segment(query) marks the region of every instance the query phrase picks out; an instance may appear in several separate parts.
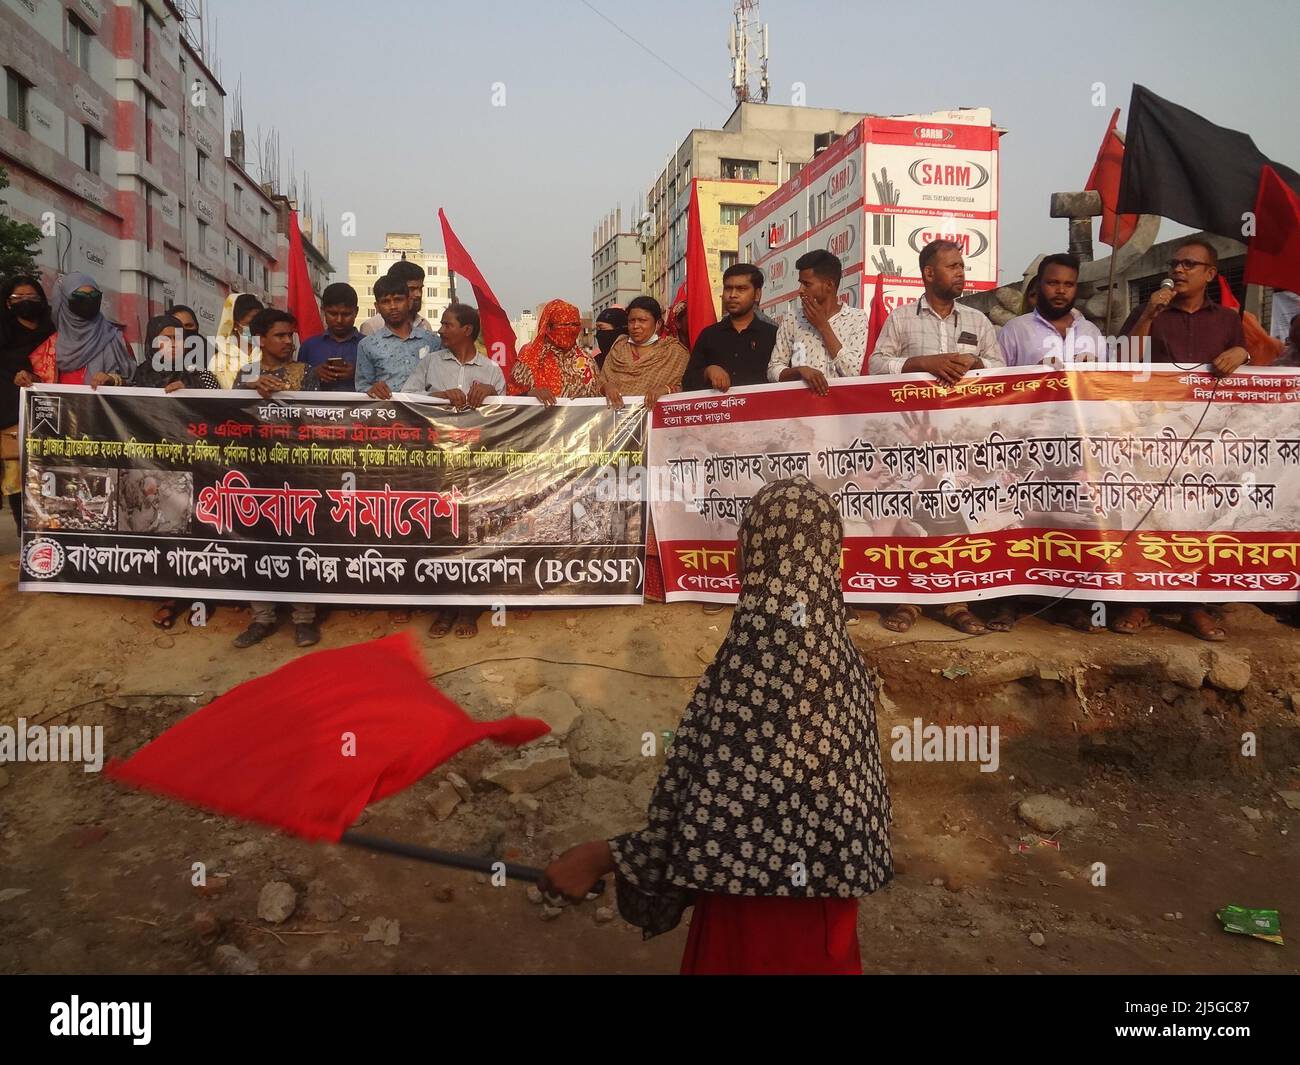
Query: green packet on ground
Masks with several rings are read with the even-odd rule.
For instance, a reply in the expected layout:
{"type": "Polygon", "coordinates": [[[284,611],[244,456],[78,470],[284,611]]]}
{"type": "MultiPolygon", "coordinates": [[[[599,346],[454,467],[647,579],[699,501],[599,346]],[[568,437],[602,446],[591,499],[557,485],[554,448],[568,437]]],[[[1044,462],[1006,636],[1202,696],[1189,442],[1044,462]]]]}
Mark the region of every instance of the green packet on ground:
{"type": "Polygon", "coordinates": [[[1229,905],[1216,913],[1226,932],[1250,935],[1283,946],[1283,939],[1281,933],[1279,911],[1270,909],[1256,909],[1229,905]]]}

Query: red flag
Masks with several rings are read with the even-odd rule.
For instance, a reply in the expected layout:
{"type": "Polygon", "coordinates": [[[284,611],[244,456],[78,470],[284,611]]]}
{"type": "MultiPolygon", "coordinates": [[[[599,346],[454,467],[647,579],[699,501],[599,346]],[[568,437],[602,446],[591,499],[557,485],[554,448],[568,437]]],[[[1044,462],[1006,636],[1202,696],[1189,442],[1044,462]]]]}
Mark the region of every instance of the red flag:
{"type": "Polygon", "coordinates": [[[1244,271],[1244,284],[1257,284],[1289,291],[1300,291],[1300,196],[1282,180],[1272,166],[1264,165],[1261,172],[1255,206],[1255,235],[1249,240],[1244,271]]]}
{"type": "Polygon", "coordinates": [[[409,634],[404,633],[362,644],[305,655],[265,676],[246,682],[179,722],[126,761],[112,760],[105,770],[110,778],[218,812],[266,824],[308,839],[337,841],[366,805],[404,789],[467,746],[486,738],[516,746],[550,731],[545,722],[512,716],[491,722],[475,722],[426,679],[424,663],[409,634]]]}
{"type": "Polygon", "coordinates": [[[692,349],[700,332],[709,325],[716,323],[717,318],[706,250],[704,245],[696,179],[692,180],[688,217],[688,236],[686,254],[686,274],[688,333],[687,347],[692,349]]]}
{"type": "Polygon", "coordinates": [[[1220,305],[1231,310],[1240,310],[1240,305],[1231,288],[1223,274],[1219,274],[1218,279],[1220,296],[1219,301],[1220,305]]]}
{"type": "Polygon", "coordinates": [[[449,269],[468,280],[473,290],[480,317],[481,330],[488,356],[500,365],[508,381],[516,355],[516,337],[507,315],[472,258],[454,233],[441,207],[438,212],[449,269]]]}
{"type": "Polygon", "coordinates": [[[868,374],[868,364],[870,356],[874,350],[876,342],[888,316],[888,312],[884,299],[884,281],[881,277],[877,283],[870,307],[867,342],[860,373],[863,377],[868,374]]]}
{"type": "Polygon", "coordinates": [[[1120,112],[1117,107],[1111,119],[1091,172],[1083,188],[1099,192],[1102,202],[1102,219],[1099,232],[1099,240],[1117,249],[1131,238],[1138,222],[1138,216],[1132,214],[1120,215],[1116,213],[1124,152],[1124,143],[1115,129],[1120,112]]]}
{"type": "Polygon", "coordinates": [[[300,344],[310,338],[322,334],[324,330],[319,308],[312,288],[296,212],[291,210],[289,224],[288,278],[287,289],[287,309],[297,320],[297,331],[300,344]]]}

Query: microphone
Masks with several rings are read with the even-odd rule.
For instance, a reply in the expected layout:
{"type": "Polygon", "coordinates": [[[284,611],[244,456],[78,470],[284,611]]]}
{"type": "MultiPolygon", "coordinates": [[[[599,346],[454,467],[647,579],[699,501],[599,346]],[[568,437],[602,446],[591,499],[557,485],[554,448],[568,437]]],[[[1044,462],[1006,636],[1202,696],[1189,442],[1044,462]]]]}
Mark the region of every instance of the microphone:
{"type": "Polygon", "coordinates": [[[1161,283],[1161,288],[1171,290],[1175,289],[1175,284],[1172,278],[1166,277],[1161,283]]]}

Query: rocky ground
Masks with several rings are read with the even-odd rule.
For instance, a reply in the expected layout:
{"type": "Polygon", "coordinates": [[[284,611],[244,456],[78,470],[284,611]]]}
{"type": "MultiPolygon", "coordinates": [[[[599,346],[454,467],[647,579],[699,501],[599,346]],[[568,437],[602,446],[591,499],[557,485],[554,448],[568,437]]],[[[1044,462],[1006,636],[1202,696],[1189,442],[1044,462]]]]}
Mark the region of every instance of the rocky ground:
{"type": "MultiPolygon", "coordinates": [[[[913,722],[999,725],[999,770],[982,774],[975,764],[888,761],[898,878],[861,907],[860,929],[867,972],[1235,972],[1296,973],[1300,915],[1300,668],[1297,631],[1248,605],[1231,613],[1232,643],[1213,648],[1162,625],[1138,637],[1087,636],[1032,618],[1009,634],[966,640],[928,620],[903,638],[884,632],[871,612],[854,631],[885,683],[879,723],[887,755],[892,726],[913,722]],[[1223,932],[1213,914],[1227,904],[1281,908],[1286,947],[1223,932]],[[1255,755],[1242,756],[1243,733],[1255,735],[1255,755]]],[[[313,845],[122,788],[77,766],[21,763],[0,768],[0,972],[639,972],[675,972],[686,928],[645,943],[601,902],[556,913],[533,901],[521,883],[497,888],[478,876],[342,847],[313,845]]],[[[643,734],[670,731],[731,616],[678,605],[535,612],[467,641],[427,641],[421,615],[413,623],[438,684],[477,717],[524,712],[548,717],[556,732],[517,754],[481,745],[363,815],[365,832],[538,865],[572,843],[638,826],[663,754],[643,755],[643,734]]],[[[212,697],[296,655],[287,624],[263,645],[243,652],[229,646],[248,613],[223,606],[204,629],[155,630],[147,601],[16,593],[12,555],[0,560],[0,723],[48,721],[104,726],[108,755],[125,756],[212,697]]],[[[335,611],[323,625],[327,648],[386,635],[395,629],[389,614],[335,611]]]]}

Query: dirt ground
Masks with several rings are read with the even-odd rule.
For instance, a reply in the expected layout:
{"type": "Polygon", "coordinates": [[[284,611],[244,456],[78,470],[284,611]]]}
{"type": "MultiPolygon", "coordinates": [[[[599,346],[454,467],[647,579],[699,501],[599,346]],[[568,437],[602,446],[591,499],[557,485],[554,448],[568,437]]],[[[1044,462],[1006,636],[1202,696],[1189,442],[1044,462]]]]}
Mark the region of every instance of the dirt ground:
{"type": "MultiPolygon", "coordinates": [[[[1217,650],[1162,625],[1138,637],[1088,636],[1033,618],[1009,633],[956,642],[953,631],[926,619],[904,638],[883,631],[870,611],[854,633],[885,682],[879,730],[888,757],[891,726],[912,721],[999,725],[999,771],[982,774],[974,764],[886,761],[895,812],[896,881],[862,903],[859,929],[868,973],[1300,973],[1300,815],[1279,793],[1300,790],[1300,640],[1295,629],[1248,605],[1230,614],[1232,641],[1217,650]],[[1059,832],[1052,849],[1017,814],[1019,801],[1046,792],[1090,811],[1091,823],[1059,832]],[[1228,903],[1281,909],[1285,947],[1220,931],[1214,912],[1228,903]],[[1242,733],[1255,734],[1258,753],[1242,757],[1242,733]],[[1093,886],[1096,862],[1105,864],[1105,886],[1093,886]]],[[[687,926],[650,941],[590,903],[547,921],[519,883],[495,888],[478,876],[347,848],[313,845],[122,788],[76,765],[14,763],[0,769],[0,973],[215,972],[245,966],[271,972],[672,973],[677,967],[687,926]],[[298,908],[281,924],[258,919],[259,892],[272,880],[293,886],[298,908]],[[396,944],[366,940],[377,919],[397,922],[396,944]],[[207,868],[206,888],[190,884],[195,861],[207,868]]],[[[662,757],[641,755],[642,733],[671,730],[731,617],[682,605],[538,611],[467,641],[425,639],[426,614],[413,619],[432,676],[476,717],[499,716],[542,687],[568,693],[583,713],[565,742],[574,771],[535,792],[539,811],[530,814],[479,775],[506,753],[481,745],[363,816],[365,832],[538,865],[572,843],[637,827],[662,757]],[[430,804],[448,770],[466,777],[473,794],[440,821],[430,804]]],[[[18,593],[11,554],[0,561],[0,720],[104,726],[108,755],[126,756],[197,706],[295,656],[288,623],[261,646],[238,652],[229,643],[247,621],[247,611],[222,606],[204,629],[155,630],[149,601],[18,593]]],[[[335,611],[325,620],[323,648],[385,636],[396,628],[388,613],[335,611]]]]}

